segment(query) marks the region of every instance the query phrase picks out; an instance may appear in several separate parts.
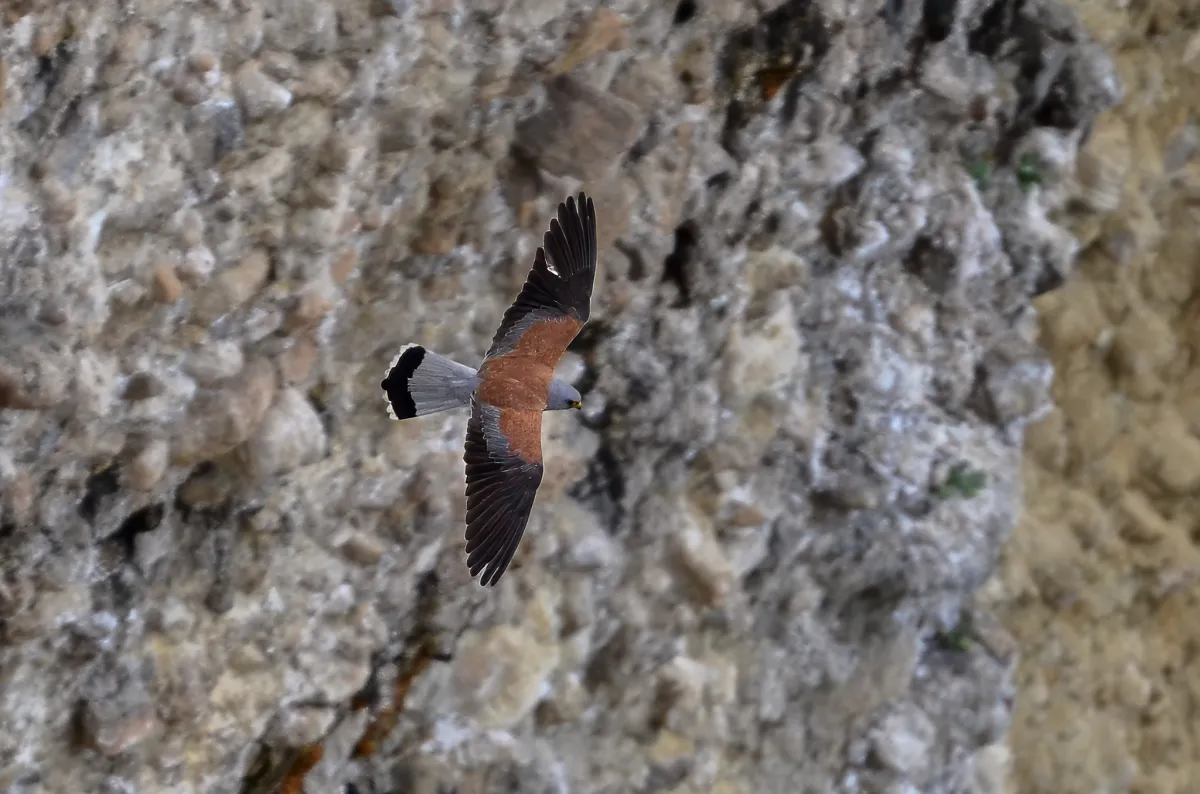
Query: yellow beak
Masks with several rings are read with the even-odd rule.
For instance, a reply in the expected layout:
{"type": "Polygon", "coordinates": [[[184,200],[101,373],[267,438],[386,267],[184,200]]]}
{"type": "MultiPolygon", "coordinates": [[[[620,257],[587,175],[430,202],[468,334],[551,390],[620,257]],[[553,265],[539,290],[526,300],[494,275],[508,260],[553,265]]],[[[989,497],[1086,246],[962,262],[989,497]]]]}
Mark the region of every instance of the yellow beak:
{"type": "Polygon", "coordinates": [[[574,409],[581,409],[582,405],[581,401],[569,401],[568,405],[574,409]]]}

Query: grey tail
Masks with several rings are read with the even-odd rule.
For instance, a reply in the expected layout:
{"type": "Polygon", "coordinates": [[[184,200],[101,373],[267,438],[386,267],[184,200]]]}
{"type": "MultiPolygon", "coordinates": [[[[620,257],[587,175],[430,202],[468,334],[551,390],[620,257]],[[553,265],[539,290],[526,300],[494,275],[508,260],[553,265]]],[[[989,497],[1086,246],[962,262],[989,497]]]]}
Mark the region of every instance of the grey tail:
{"type": "Polygon", "coordinates": [[[479,382],[476,370],[414,344],[405,346],[391,363],[381,385],[387,401],[389,416],[401,420],[467,406],[479,382]]]}

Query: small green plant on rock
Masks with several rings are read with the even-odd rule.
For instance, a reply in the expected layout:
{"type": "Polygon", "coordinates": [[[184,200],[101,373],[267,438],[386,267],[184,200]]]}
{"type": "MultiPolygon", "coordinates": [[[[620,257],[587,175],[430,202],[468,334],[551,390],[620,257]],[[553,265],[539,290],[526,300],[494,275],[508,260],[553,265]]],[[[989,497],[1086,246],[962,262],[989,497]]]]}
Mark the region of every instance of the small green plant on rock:
{"type": "Polygon", "coordinates": [[[958,621],[955,626],[945,631],[940,631],[935,634],[935,641],[945,650],[960,652],[967,652],[976,641],[976,629],[973,615],[969,610],[963,609],[960,613],[958,621]]]}
{"type": "Polygon", "coordinates": [[[948,500],[957,496],[967,499],[975,498],[986,485],[986,472],[970,467],[967,463],[957,463],[951,469],[946,479],[938,489],[937,494],[942,500],[948,500]]]}
{"type": "Polygon", "coordinates": [[[1027,191],[1036,185],[1041,187],[1044,177],[1042,163],[1037,156],[1031,153],[1026,153],[1019,158],[1015,172],[1018,183],[1023,191],[1027,191]]]}
{"type": "Polygon", "coordinates": [[[983,156],[978,155],[966,158],[963,163],[965,168],[980,191],[986,190],[989,184],[991,169],[991,163],[983,156]]]}

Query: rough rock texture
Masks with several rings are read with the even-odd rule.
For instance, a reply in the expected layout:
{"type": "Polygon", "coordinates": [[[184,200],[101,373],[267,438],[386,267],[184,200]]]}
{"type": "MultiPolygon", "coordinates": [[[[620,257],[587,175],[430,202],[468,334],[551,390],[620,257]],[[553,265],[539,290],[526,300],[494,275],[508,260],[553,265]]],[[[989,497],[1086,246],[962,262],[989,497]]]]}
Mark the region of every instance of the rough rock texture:
{"type": "Polygon", "coordinates": [[[985,645],[962,642],[964,606],[993,569],[1020,506],[1021,427],[1045,412],[1051,366],[1036,346],[1031,297],[1062,282],[1076,251],[1075,239],[1047,216],[1069,197],[1076,149],[1095,115],[1121,94],[1109,61],[1054,3],[614,2],[399,0],[26,2],[0,9],[0,334],[0,783],[13,792],[447,791],[1000,792],[1015,659],[1001,632],[985,645]],[[397,346],[412,340],[474,363],[523,277],[553,205],[581,185],[597,197],[603,250],[591,323],[564,366],[585,396],[585,413],[546,417],[547,476],[518,561],[494,591],[471,585],[462,562],[462,414],[389,423],[377,384],[397,346]]]}
{"type": "Polygon", "coordinates": [[[1054,409],[1028,432],[1025,475],[1027,510],[986,599],[1001,604],[1005,622],[1023,648],[1012,739],[1015,790],[1027,794],[1080,794],[1100,791],[1182,794],[1196,791],[1200,775],[1200,725],[1197,714],[1200,589],[1200,319],[1197,202],[1200,197],[1200,135],[1195,124],[1200,110],[1200,31],[1193,6],[1169,1],[1133,6],[1079,0],[1081,18],[1114,57],[1126,100],[1098,120],[1076,170],[1084,211],[1070,223],[1083,245],[1078,273],[1063,290],[1040,299],[1041,340],[1055,362],[1054,409]]]}

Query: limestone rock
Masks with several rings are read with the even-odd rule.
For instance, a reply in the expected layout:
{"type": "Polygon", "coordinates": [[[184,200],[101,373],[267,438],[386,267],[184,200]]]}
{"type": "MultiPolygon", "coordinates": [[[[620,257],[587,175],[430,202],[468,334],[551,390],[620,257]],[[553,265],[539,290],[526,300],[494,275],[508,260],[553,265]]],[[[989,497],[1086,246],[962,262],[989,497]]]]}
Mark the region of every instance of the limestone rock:
{"type": "Polygon", "coordinates": [[[1160,373],[1174,356],[1176,344],[1174,335],[1163,319],[1142,307],[1137,307],[1116,330],[1111,353],[1114,367],[1126,381],[1126,388],[1133,397],[1143,399],[1155,396],[1161,391],[1160,373]]]}
{"type": "Polygon", "coordinates": [[[184,288],[173,266],[168,263],[162,263],[155,267],[153,274],[152,293],[154,299],[162,303],[169,304],[176,302],[182,296],[184,288]]]}
{"type": "Polygon", "coordinates": [[[173,461],[178,465],[189,465],[214,458],[233,449],[249,438],[270,406],[276,390],[276,379],[274,369],[268,362],[257,360],[248,365],[237,379],[219,388],[200,392],[188,409],[188,420],[178,431],[176,442],[172,445],[173,461]]]}
{"type": "Polygon", "coordinates": [[[793,308],[787,299],[773,301],[775,305],[770,314],[748,327],[740,323],[733,328],[729,343],[731,350],[723,383],[733,405],[746,406],[757,396],[781,393],[798,371],[802,370],[803,356],[799,334],[796,328],[793,308]]]}
{"type": "Polygon", "coordinates": [[[680,561],[701,591],[701,598],[719,604],[729,596],[734,584],[733,568],[724,550],[717,540],[710,522],[698,514],[688,504],[681,504],[676,528],[672,538],[680,561]]]}
{"type": "Polygon", "coordinates": [[[608,8],[598,8],[595,12],[580,29],[567,49],[550,67],[551,74],[566,74],[591,58],[606,51],[617,51],[627,45],[627,36],[624,29],[624,23],[620,16],[608,8]]]}
{"type": "Polygon", "coordinates": [[[920,772],[929,763],[929,754],[935,735],[934,727],[923,713],[909,706],[901,706],[884,716],[872,735],[873,751],[882,763],[889,768],[906,775],[920,772]]]}
{"type": "Polygon", "coordinates": [[[269,253],[259,247],[250,252],[236,265],[220,272],[213,282],[197,297],[195,311],[201,322],[211,322],[223,314],[245,303],[260,289],[267,279],[270,269],[269,253]]]}
{"type": "Polygon", "coordinates": [[[570,76],[559,76],[546,85],[547,103],[545,109],[518,124],[515,143],[538,165],[551,173],[585,180],[598,179],[616,165],[616,161],[636,140],[641,128],[641,119],[636,109],[630,103],[570,76]]]}
{"type": "Polygon", "coordinates": [[[324,426],[310,402],[295,388],[285,388],[278,392],[271,407],[267,410],[259,427],[245,448],[246,461],[253,475],[262,478],[282,474],[320,459],[326,452],[327,444],[324,426]]]}
{"type": "Polygon", "coordinates": [[[559,653],[557,647],[533,635],[528,629],[499,626],[484,635],[472,635],[464,637],[454,671],[454,681],[468,705],[468,713],[475,715],[487,729],[505,729],[514,725],[532,710],[545,693],[544,684],[558,664],[559,653]]]}
{"type": "Polygon", "coordinates": [[[210,386],[237,375],[244,367],[244,355],[240,346],[232,340],[212,340],[200,345],[189,355],[184,364],[183,370],[201,385],[210,386]]]}
{"type": "Polygon", "coordinates": [[[235,77],[239,98],[239,103],[248,117],[253,120],[258,120],[270,115],[278,113],[289,107],[292,101],[292,93],[263,73],[258,64],[248,63],[239,70],[235,77]]]}
{"type": "MultiPolygon", "coordinates": [[[[1187,119],[1193,102],[1181,99],[1194,75],[1177,67],[1189,53],[1189,37],[1127,36],[1130,11],[1077,2],[1076,10],[1101,41],[1128,54],[1113,59],[1108,86],[1159,86],[1102,116],[1081,147],[1074,171],[1080,220],[1075,229],[1085,244],[1068,286],[1037,301],[1045,319],[1042,338],[1057,372],[1053,390],[1061,412],[1029,428],[1030,438],[1054,434],[1053,466],[1044,459],[1045,448],[1030,451],[1025,465],[1026,519],[1019,523],[989,592],[1002,605],[1004,622],[1019,642],[1018,697],[1007,747],[982,750],[976,760],[975,785],[979,791],[1002,791],[1002,778],[1011,771],[1011,788],[1027,791],[1085,792],[1098,787],[1186,791],[1197,764],[1163,749],[1194,741],[1195,732],[1173,703],[1144,706],[1146,693],[1174,687],[1180,654],[1197,639],[1186,614],[1194,598],[1195,544],[1184,527],[1194,519],[1195,439],[1190,396],[1195,390],[1190,309],[1180,310],[1195,294],[1194,261],[1181,251],[1196,244],[1187,207],[1195,197],[1166,174],[1192,171],[1187,119]],[[1091,627],[1081,634],[1068,614],[1077,614],[1091,627]],[[1145,602],[1156,603],[1151,620],[1140,617],[1145,602]]],[[[1145,11],[1147,18],[1169,19],[1171,11],[1161,4],[1145,11]]]]}
{"type": "Polygon", "coordinates": [[[1187,685],[1197,555],[1192,540],[1195,309],[1194,160],[1182,79],[1186,38],[1166,10],[1134,4],[1098,16],[1111,43],[1158,30],[1159,57],[1122,49],[1114,67],[1054,0],[1000,7],[876,8],[836,1],[641,3],[422,0],[171,3],[165,1],[4,4],[0,175],[0,788],[26,792],[492,791],[794,792],[798,758],[811,791],[995,790],[1010,713],[1052,715],[1011,757],[1018,777],[1089,791],[1108,785],[1179,791],[1197,777],[1185,752],[1188,699],[1156,696],[1187,685]],[[579,188],[595,198],[600,251],[590,319],[560,371],[583,392],[584,410],[545,415],[544,476],[516,561],[496,587],[480,591],[463,566],[463,410],[390,421],[378,386],[387,365],[407,341],[477,365],[527,272],[551,211],[579,188]],[[1036,663],[1016,677],[980,598],[1029,491],[1066,479],[1073,491],[1035,501],[1011,584],[1033,615],[1015,624],[1036,663]],[[1057,423],[1031,448],[1046,465],[1018,474],[1019,430],[1046,406],[1049,365],[1037,357],[1034,296],[1079,270],[1091,286],[1038,300],[1056,367],[1057,423]],[[964,465],[986,473],[986,487],[944,495],[946,474],[964,465]],[[1100,115],[1130,78],[1138,91],[1113,122],[1100,115]],[[1075,251],[1100,258],[1073,272],[1075,251]]]}
{"type": "Polygon", "coordinates": [[[150,399],[161,395],[165,392],[167,387],[160,378],[149,372],[136,372],[127,379],[122,394],[123,398],[130,401],[138,401],[150,399]]]}
{"type": "Polygon", "coordinates": [[[147,443],[134,457],[125,471],[125,475],[132,487],[147,491],[153,489],[163,477],[169,464],[169,443],[162,439],[156,439],[147,443]]]}

